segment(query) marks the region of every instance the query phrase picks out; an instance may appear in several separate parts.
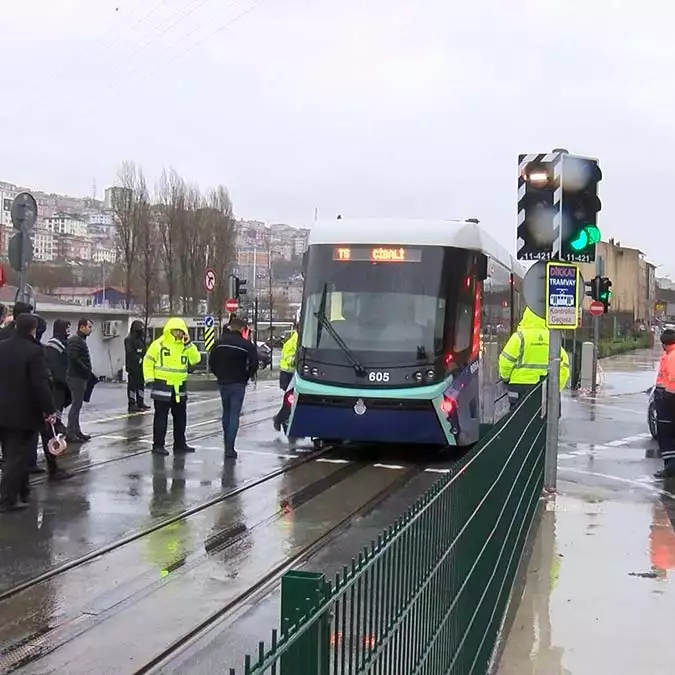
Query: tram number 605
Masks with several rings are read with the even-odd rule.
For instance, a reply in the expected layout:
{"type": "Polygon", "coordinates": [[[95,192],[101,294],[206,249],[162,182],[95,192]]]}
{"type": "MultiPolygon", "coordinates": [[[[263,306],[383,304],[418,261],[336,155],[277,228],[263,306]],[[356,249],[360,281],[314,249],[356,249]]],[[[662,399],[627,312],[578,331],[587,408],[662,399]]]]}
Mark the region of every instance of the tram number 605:
{"type": "Polygon", "coordinates": [[[390,373],[386,372],[378,371],[371,371],[368,375],[368,380],[371,382],[388,382],[390,379],[390,373]]]}

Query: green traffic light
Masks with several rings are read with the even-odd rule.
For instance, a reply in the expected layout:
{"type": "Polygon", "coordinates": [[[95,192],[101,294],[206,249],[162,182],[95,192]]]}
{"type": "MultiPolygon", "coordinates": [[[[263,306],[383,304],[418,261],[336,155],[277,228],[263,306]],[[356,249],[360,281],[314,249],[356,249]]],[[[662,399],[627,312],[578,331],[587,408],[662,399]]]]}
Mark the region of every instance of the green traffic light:
{"type": "Polygon", "coordinates": [[[571,249],[577,252],[582,251],[589,246],[597,244],[601,239],[600,229],[594,225],[587,225],[579,231],[575,238],[570,241],[569,245],[571,249]]]}

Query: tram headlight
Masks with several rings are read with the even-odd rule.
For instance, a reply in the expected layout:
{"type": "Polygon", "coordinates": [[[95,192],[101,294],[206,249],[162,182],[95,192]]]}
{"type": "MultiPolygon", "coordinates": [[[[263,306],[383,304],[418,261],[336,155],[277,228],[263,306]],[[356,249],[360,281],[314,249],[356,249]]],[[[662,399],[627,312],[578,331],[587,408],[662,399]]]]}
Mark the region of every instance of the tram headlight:
{"type": "Polygon", "coordinates": [[[426,371],[426,378],[429,379],[433,379],[435,376],[435,371],[431,369],[426,371]]]}
{"type": "Polygon", "coordinates": [[[317,377],[319,374],[319,372],[317,368],[312,368],[311,370],[311,374],[313,377],[317,377]]]}
{"type": "Polygon", "coordinates": [[[305,374],[309,373],[310,369],[311,368],[307,365],[304,365],[302,369],[303,373],[305,374]]]}

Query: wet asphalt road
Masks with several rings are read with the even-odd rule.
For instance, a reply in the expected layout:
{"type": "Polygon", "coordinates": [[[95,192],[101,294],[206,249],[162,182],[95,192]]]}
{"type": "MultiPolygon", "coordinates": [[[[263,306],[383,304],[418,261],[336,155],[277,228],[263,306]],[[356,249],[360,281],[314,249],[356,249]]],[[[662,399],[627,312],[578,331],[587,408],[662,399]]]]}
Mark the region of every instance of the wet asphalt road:
{"type": "Polygon", "coordinates": [[[595,401],[586,397],[564,400],[559,461],[559,494],[547,504],[527,572],[525,592],[508,639],[498,673],[502,675],[594,675],[598,673],[671,675],[675,661],[675,648],[671,628],[675,614],[675,485],[651,477],[663,464],[651,456],[656,446],[648,431],[646,417],[648,397],[643,391],[653,385],[659,350],[639,352],[602,361],[605,385],[595,401]]]}
{"type": "MultiPolygon", "coordinates": [[[[191,398],[188,440],[198,448],[196,454],[158,458],[149,455],[151,414],[131,416],[105,402],[88,411],[82,427],[96,437],[61,463],[78,472],[75,478],[55,485],[38,480],[30,510],[2,517],[0,538],[0,673],[19,671],[23,673],[132,673],[190,630],[224,608],[240,608],[250,588],[268,575],[278,575],[283,566],[343,521],[348,522],[359,509],[412,481],[413,492],[404,499],[406,506],[437,478],[451,459],[408,461],[372,453],[325,453],[319,457],[308,444],[291,447],[271,428],[271,417],[278,404],[278,390],[273,384],[248,392],[238,444],[239,460],[224,462],[220,436],[219,402],[211,392],[191,398]],[[199,512],[78,564],[76,559],[196,506],[199,512]],[[35,583],[30,581],[64,563],[74,567],[35,583]],[[241,491],[206,507],[203,503],[236,490],[241,491]],[[29,582],[24,591],[12,592],[21,582],[29,582]]],[[[96,394],[119,398],[122,390],[103,387],[96,394]]],[[[355,541],[348,534],[341,558],[351,554],[355,541]]],[[[392,518],[389,511],[379,527],[392,518]]]]}

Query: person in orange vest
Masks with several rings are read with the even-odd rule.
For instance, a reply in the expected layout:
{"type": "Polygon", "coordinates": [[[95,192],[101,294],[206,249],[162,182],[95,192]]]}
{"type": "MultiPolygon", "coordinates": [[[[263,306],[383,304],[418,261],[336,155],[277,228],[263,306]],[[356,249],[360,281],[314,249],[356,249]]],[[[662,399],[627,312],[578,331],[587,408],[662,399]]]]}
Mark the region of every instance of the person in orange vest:
{"type": "Polygon", "coordinates": [[[675,330],[664,330],[661,335],[661,340],[664,350],[659,365],[654,395],[654,402],[657,414],[657,437],[661,456],[664,462],[664,469],[654,474],[657,479],[675,477],[675,330]]]}

